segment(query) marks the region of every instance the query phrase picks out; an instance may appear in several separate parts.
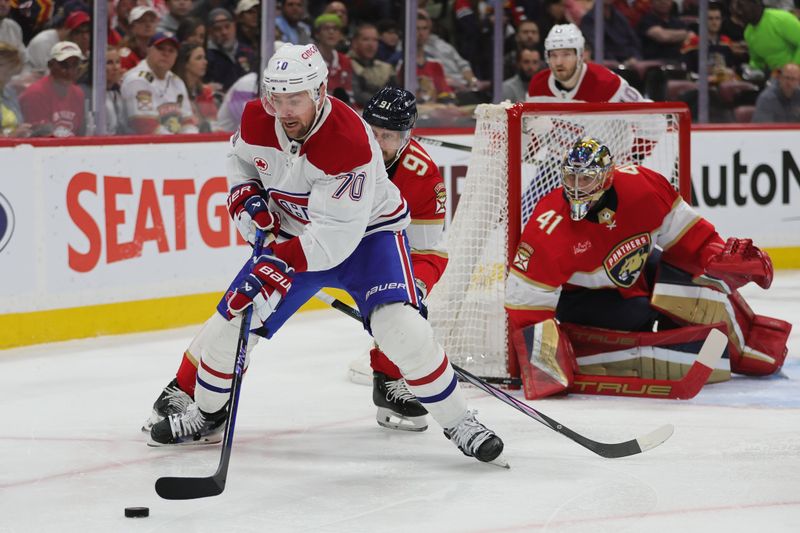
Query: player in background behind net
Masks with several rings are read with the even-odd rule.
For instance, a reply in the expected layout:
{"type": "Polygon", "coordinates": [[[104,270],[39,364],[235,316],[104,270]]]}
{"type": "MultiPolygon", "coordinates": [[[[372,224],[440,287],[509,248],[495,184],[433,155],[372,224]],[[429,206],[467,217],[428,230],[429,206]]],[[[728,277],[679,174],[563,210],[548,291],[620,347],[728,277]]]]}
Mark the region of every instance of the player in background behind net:
{"type": "Polygon", "coordinates": [[[571,101],[600,103],[609,102],[640,102],[646,100],[639,92],[618,75],[602,65],[585,61],[584,56],[585,40],[579,28],[574,24],[560,24],[552,27],[545,40],[545,57],[549,68],[537,73],[530,81],[526,102],[571,101]]]}
{"type": "MultiPolygon", "coordinates": [[[[574,144],[562,162],[562,184],[540,200],[524,230],[507,279],[506,307],[513,338],[524,331],[532,341],[529,354],[517,352],[528,397],[542,397],[564,391],[572,385],[573,373],[632,376],[648,379],[673,379],[678,353],[692,351],[683,333],[693,325],[726,323],[730,372],[765,376],[780,370],[787,353],[786,343],[792,326],[787,322],[754,314],[736,289],[752,280],[766,290],[772,282],[773,270],[769,257],[748,239],[721,239],[710,222],[702,218],[685,202],[663,176],[645,167],[632,165],[615,167],[610,150],[600,140],[585,137],[574,144]],[[584,356],[591,351],[591,334],[602,335],[612,329],[628,342],[617,351],[576,358],[573,354],[573,340],[580,337],[584,356]],[[657,342],[645,343],[649,349],[632,350],[648,335],[657,342]]],[[[728,369],[720,369],[715,379],[730,377],[728,369]]]]}
{"type": "MultiPolygon", "coordinates": [[[[410,137],[417,117],[416,100],[411,92],[398,88],[385,87],[376,93],[367,104],[362,114],[363,118],[371,127],[380,146],[388,176],[409,204],[411,223],[407,229],[416,286],[420,297],[422,314],[427,318],[424,300],[442,274],[447,264],[447,257],[444,247],[444,223],[446,211],[446,189],[438,167],[422,146],[410,137]]],[[[409,391],[400,371],[376,345],[370,351],[370,366],[373,372],[373,401],[377,407],[377,423],[387,428],[421,432],[427,428],[426,410],[409,391]]]]}
{"type": "Polygon", "coordinates": [[[155,402],[150,444],[156,446],[220,442],[226,419],[241,312],[253,305],[253,341],[248,344],[248,355],[259,336],[269,339],[309,299],[324,286],[343,289],[353,297],[364,319],[364,326],[406,379],[407,386],[444,430],[445,435],[467,456],[504,466],[502,441],[467,409],[466,400],[443,348],[435,341],[431,327],[418,311],[419,303],[405,231],[410,219],[407,203],[387,177],[381,150],[365,121],[342,102],[327,95],[327,67],[315,45],[284,45],[272,56],[262,78],[262,99],[247,103],[239,130],[232,137],[227,166],[230,189],[228,209],[244,239],[253,244],[257,228],[273,236],[260,257],[247,260],[213,314],[189,345],[176,376],[155,402]]]}

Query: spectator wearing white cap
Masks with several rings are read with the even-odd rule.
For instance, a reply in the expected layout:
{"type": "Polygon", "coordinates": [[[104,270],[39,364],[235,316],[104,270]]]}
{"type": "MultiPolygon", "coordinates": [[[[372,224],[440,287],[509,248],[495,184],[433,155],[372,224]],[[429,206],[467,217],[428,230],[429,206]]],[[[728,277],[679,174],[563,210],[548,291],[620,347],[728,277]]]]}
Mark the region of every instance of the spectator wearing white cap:
{"type": "Polygon", "coordinates": [[[20,103],[25,120],[33,126],[33,136],[67,137],[84,134],[84,94],[75,82],[78,78],[80,63],[85,59],[78,44],[68,41],[61,41],[52,47],[48,64],[49,74],[30,85],[20,96],[20,103]]]}
{"type": "Polygon", "coordinates": [[[29,44],[25,68],[26,72],[33,73],[37,78],[47,72],[51,49],[57,42],[68,41],[79,42],[82,48],[82,52],[85,52],[84,47],[88,50],[91,17],[85,11],[77,10],[56,22],[56,27],[45,30],[34,36],[29,44]]]}
{"type": "MultiPolygon", "coordinates": [[[[234,13],[237,25],[237,38],[241,45],[246,46],[255,51],[260,51],[260,0],[238,0],[234,13]]],[[[255,53],[257,61],[260,54],[255,53]]]]}
{"type": "Polygon", "coordinates": [[[160,21],[158,25],[157,31],[162,32],[169,32],[176,33],[179,25],[182,20],[190,14],[192,7],[192,0],[166,0],[166,4],[167,12],[160,21]]]}
{"type": "Polygon", "coordinates": [[[138,134],[164,134],[197,133],[198,129],[184,82],[171,70],[176,61],[178,52],[178,41],[171,33],[157,33],[151,38],[146,58],[124,75],[121,88],[125,118],[126,132],[138,134]]]}
{"type": "Polygon", "coordinates": [[[130,12],[128,33],[121,43],[120,50],[120,56],[122,69],[126,71],[131,69],[139,63],[147,54],[148,45],[150,40],[156,33],[159,16],[155,9],[149,6],[136,5],[130,12]]]}

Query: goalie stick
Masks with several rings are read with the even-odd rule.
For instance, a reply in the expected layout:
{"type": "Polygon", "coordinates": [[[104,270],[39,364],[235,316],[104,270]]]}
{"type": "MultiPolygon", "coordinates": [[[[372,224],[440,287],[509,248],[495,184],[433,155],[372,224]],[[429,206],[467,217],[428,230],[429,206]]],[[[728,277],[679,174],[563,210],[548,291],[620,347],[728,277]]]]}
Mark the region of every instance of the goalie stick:
{"type": "MultiPolygon", "coordinates": [[[[193,499],[216,496],[222,493],[225,487],[231,454],[235,423],[249,336],[253,306],[249,305],[242,314],[240,330],[237,345],[236,357],[229,400],[229,411],[218,468],[212,476],[206,477],[162,477],[157,479],[155,485],[156,493],[162,498],[170,500],[180,500],[193,499]]],[[[257,229],[252,258],[254,259],[261,255],[265,237],[265,232],[257,229]]]]}
{"type": "MultiPolygon", "coordinates": [[[[618,458],[638,454],[657,447],[671,437],[674,431],[674,426],[670,424],[664,425],[640,437],[627,441],[616,443],[606,443],[593,440],[572,430],[511,395],[487,383],[482,379],[452,363],[452,367],[461,379],[470,383],[551,429],[563,435],[596,454],[606,458],[618,458]]],[[[727,337],[718,330],[711,330],[701,349],[698,359],[706,362],[713,361],[720,356],[727,343],[727,337]]],[[[356,320],[363,321],[359,311],[320,290],[314,296],[356,320]]]]}

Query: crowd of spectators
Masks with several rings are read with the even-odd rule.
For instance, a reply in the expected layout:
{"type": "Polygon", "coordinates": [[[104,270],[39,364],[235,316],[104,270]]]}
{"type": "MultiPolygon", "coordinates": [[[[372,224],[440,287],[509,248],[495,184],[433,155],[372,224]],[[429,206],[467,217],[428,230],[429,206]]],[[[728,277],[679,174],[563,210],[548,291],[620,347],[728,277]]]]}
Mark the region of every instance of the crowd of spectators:
{"type": "MultiPolygon", "coordinates": [[[[160,134],[230,131],[236,128],[245,102],[258,96],[261,28],[261,0],[108,0],[105,129],[109,134],[160,134]]],[[[708,67],[713,120],[800,121],[800,0],[712,0],[705,22],[698,19],[698,0],[602,0],[604,63],[652,100],[686,100],[696,111],[700,23],[708,27],[708,67]]],[[[89,135],[95,132],[92,114],[88,112],[91,82],[92,0],[0,0],[0,117],[5,137],[89,135]]],[[[359,109],[384,85],[401,85],[404,78],[403,50],[404,2],[400,0],[278,0],[274,21],[276,43],[316,44],[329,67],[328,93],[359,109]]],[[[492,99],[494,13],[490,2],[475,0],[420,0],[416,21],[416,76],[421,125],[452,124],[469,117],[475,105],[492,99]]],[[[591,0],[507,0],[503,14],[503,99],[523,101],[531,78],[548,64],[542,45],[551,26],[571,22],[580,27],[589,45],[594,42],[595,11],[591,0]]]]}

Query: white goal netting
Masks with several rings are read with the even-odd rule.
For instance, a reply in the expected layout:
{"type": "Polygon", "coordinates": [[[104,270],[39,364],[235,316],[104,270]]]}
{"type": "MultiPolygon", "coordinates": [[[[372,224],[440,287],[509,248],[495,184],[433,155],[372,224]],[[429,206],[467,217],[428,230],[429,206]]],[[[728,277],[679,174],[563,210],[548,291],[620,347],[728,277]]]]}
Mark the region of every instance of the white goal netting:
{"type": "Polygon", "coordinates": [[[503,304],[508,258],[514,251],[522,228],[537,201],[560,183],[560,167],[567,149],[582,136],[601,138],[611,150],[617,165],[641,164],[662,173],[680,190],[680,173],[687,171],[688,160],[681,157],[681,148],[687,146],[688,126],[686,112],[683,107],[649,104],[503,104],[479,106],[476,111],[477,123],[469,166],[456,211],[447,235],[449,264],[442,278],[432,291],[428,301],[429,317],[437,336],[453,362],[481,376],[503,378],[515,373],[515,364],[509,365],[508,331],[503,304]]]}

